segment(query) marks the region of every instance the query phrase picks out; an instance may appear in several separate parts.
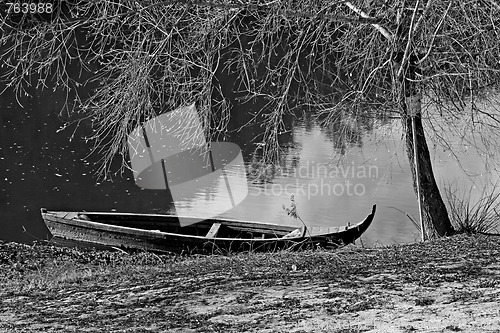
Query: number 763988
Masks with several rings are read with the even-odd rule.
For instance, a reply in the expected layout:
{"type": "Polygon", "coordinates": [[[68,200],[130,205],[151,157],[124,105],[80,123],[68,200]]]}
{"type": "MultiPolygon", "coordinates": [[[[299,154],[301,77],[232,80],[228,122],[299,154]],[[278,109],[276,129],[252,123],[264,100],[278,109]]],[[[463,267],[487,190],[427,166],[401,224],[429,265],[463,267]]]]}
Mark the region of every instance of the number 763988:
{"type": "Polygon", "coordinates": [[[43,2],[7,2],[6,4],[8,7],[7,13],[13,13],[17,14],[22,13],[26,14],[27,13],[35,14],[52,13],[53,11],[53,3],[43,2]]]}

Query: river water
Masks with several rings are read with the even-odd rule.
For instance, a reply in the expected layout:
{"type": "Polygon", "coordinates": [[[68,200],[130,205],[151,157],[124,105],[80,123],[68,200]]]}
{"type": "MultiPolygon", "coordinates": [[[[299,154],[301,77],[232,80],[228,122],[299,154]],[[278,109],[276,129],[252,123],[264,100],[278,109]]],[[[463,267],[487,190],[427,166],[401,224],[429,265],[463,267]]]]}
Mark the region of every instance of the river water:
{"type": "MultiPolygon", "coordinates": [[[[256,125],[241,131],[229,131],[227,139],[242,147],[248,178],[248,195],[238,206],[220,215],[228,218],[301,225],[299,221],[287,215],[282,206],[290,207],[290,196],[294,196],[298,213],[304,222],[311,225],[342,225],[362,220],[370,212],[372,204],[377,204],[377,213],[371,227],[362,238],[364,244],[387,244],[412,242],[419,239],[419,232],[406,214],[418,221],[417,200],[412,188],[410,168],[406,154],[399,119],[375,120],[369,129],[360,130],[350,142],[340,142],[329,130],[309,117],[289,120],[290,131],[283,133],[284,161],[273,173],[264,168],[260,174],[262,181],[252,181],[255,175],[255,146],[249,142],[261,129],[256,125]]],[[[144,190],[135,185],[131,170],[113,177],[111,182],[101,180],[94,174],[99,156],[89,155],[92,145],[82,138],[91,133],[90,124],[82,120],[79,127],[72,125],[62,129],[69,115],[59,114],[67,95],[59,90],[32,90],[27,91],[33,96],[16,96],[12,93],[0,94],[0,143],[1,223],[0,240],[27,241],[51,237],[40,216],[40,207],[56,210],[112,211],[154,213],[173,211],[172,195],[167,190],[144,190]]],[[[491,167],[487,169],[481,152],[460,143],[459,134],[452,134],[448,140],[458,157],[458,161],[450,151],[434,144],[435,136],[429,131],[428,136],[437,181],[441,187],[447,182],[455,182],[461,186],[476,185],[473,196],[479,196],[481,185],[498,180],[498,169],[491,167]]],[[[236,123],[244,123],[244,111],[244,107],[232,117],[236,123]]],[[[194,201],[185,205],[196,205],[194,201]]]]}

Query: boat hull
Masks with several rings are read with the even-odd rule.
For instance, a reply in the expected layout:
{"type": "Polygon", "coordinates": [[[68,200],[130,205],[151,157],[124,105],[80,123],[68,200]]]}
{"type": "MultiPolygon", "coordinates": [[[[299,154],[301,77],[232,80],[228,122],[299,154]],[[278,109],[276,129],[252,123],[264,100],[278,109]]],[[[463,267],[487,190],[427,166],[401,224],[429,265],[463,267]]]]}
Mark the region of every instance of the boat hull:
{"type": "Polygon", "coordinates": [[[352,243],[362,235],[372,222],[376,209],[374,204],[371,212],[362,222],[342,227],[310,227],[306,229],[289,226],[233,220],[208,219],[185,227],[181,227],[176,216],[166,215],[122,213],[100,213],[49,211],[42,209],[42,218],[53,236],[51,243],[64,246],[95,247],[103,249],[118,248],[126,250],[141,250],[161,253],[218,254],[247,251],[274,251],[282,249],[290,249],[294,250],[314,247],[333,248],[352,243]]]}

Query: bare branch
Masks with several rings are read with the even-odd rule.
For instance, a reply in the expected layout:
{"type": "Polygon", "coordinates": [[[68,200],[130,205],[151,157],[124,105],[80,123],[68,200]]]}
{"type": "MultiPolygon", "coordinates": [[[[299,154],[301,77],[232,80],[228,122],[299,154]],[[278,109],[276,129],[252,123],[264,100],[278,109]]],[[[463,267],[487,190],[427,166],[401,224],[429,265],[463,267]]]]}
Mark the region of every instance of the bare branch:
{"type": "MultiPolygon", "coordinates": [[[[392,41],[393,37],[393,35],[383,27],[378,24],[373,23],[372,26],[376,29],[390,41],[392,41]]],[[[343,3],[352,10],[364,18],[371,18],[370,16],[355,6],[351,3],[351,2],[347,1],[343,3]]]]}

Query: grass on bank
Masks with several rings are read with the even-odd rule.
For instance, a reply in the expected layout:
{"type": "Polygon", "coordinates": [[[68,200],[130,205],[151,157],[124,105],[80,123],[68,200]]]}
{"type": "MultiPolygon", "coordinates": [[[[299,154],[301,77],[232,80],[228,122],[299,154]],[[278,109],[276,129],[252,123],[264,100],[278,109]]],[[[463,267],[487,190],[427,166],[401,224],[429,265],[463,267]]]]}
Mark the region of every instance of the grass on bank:
{"type": "Polygon", "coordinates": [[[449,279],[449,273],[456,280],[464,279],[471,274],[478,274],[482,268],[498,260],[500,253],[500,237],[480,235],[473,236],[464,234],[429,242],[373,248],[350,246],[334,251],[321,250],[283,251],[272,253],[244,253],[225,255],[201,256],[158,255],[144,252],[132,254],[117,252],[65,248],[43,245],[27,245],[11,243],[0,244],[0,284],[2,293],[30,293],[53,291],[69,288],[115,288],[126,284],[151,285],[161,282],[196,291],[198,285],[213,284],[214,288],[220,288],[225,282],[265,285],[288,284],[299,279],[323,279],[329,281],[337,281],[343,284],[359,283],[355,276],[361,279],[380,274],[396,274],[402,276],[403,281],[430,284],[449,279]]]}

